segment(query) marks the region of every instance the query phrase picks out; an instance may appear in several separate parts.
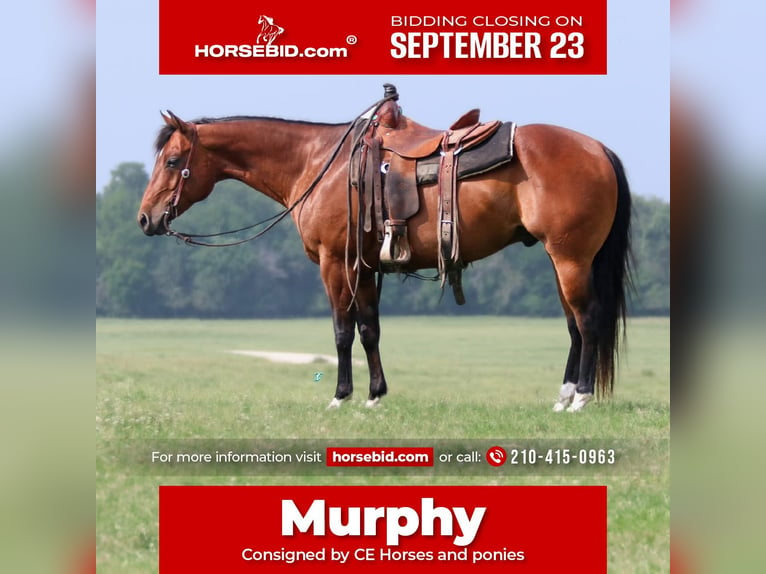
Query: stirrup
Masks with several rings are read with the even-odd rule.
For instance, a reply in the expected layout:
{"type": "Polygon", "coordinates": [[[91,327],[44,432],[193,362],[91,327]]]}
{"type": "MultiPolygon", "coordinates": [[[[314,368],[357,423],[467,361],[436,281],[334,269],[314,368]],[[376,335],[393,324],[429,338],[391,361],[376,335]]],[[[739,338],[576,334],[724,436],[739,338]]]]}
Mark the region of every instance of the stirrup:
{"type": "Polygon", "coordinates": [[[398,271],[400,267],[408,263],[411,258],[411,251],[407,237],[406,221],[402,220],[386,220],[384,223],[384,238],[380,253],[380,261],[381,265],[385,271],[398,271]]]}

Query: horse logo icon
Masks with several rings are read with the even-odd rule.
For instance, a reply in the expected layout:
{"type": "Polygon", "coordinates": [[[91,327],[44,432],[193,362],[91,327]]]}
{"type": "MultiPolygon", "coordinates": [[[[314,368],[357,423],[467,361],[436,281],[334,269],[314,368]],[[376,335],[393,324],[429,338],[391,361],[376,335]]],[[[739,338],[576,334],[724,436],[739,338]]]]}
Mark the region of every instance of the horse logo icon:
{"type": "Polygon", "coordinates": [[[261,31],[258,36],[256,41],[259,43],[265,42],[267,46],[271,45],[277,37],[284,32],[284,28],[274,24],[274,19],[265,15],[261,15],[258,20],[258,22],[261,26],[261,31]]]}

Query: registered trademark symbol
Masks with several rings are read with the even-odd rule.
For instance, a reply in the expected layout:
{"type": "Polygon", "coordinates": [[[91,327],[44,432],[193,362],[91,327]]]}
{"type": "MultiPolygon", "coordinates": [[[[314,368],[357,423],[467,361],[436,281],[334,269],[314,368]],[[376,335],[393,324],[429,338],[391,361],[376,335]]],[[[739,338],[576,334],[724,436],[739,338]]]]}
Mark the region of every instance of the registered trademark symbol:
{"type": "Polygon", "coordinates": [[[346,40],[347,44],[351,45],[355,45],[356,44],[358,40],[356,36],[354,35],[348,35],[346,38],[346,40]]]}

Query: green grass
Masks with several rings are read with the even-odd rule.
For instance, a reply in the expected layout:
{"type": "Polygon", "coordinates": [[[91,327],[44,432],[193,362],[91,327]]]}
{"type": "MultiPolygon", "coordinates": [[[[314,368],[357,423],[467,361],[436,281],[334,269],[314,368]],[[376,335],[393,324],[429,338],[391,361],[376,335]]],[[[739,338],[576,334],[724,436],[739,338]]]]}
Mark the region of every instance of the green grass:
{"type": "MultiPolygon", "coordinates": [[[[145,321],[97,320],[97,449],[98,572],[133,572],[157,570],[156,487],[160,484],[333,484],[337,483],[430,484],[606,484],[609,488],[609,572],[668,572],[669,468],[667,445],[669,430],[669,320],[645,319],[630,321],[627,344],[615,388],[615,397],[576,414],[550,412],[560,383],[569,342],[563,320],[482,317],[462,318],[383,318],[381,351],[390,390],[379,409],[364,409],[367,392],[367,366],[355,366],[355,399],[334,412],[325,410],[334,393],[336,366],[321,362],[305,365],[285,365],[225,352],[234,348],[335,354],[330,319],[265,321],[145,321]],[[174,439],[256,439],[359,439],[376,444],[405,439],[528,439],[616,440],[632,447],[641,471],[614,473],[592,471],[583,476],[520,475],[412,476],[401,475],[160,477],[138,472],[115,450],[127,443],[151,444],[174,439]],[[321,381],[315,381],[314,373],[323,372],[321,381]]],[[[361,360],[365,356],[357,342],[353,357],[361,360]]]]}

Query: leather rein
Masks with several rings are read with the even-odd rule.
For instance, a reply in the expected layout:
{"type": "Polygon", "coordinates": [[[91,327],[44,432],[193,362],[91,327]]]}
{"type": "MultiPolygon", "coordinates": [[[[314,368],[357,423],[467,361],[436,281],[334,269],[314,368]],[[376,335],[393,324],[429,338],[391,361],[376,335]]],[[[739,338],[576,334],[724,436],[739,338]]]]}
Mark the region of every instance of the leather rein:
{"type": "MultiPolygon", "coordinates": [[[[278,213],[258,222],[238,229],[210,234],[191,234],[181,232],[171,229],[168,222],[166,235],[175,237],[190,245],[210,247],[224,247],[242,244],[259,238],[275,226],[307,199],[327,172],[339,154],[344,143],[360,119],[364,118],[368,114],[367,123],[370,124],[378,110],[391,97],[387,96],[376,102],[373,106],[353,120],[341,138],[328,159],[313,181],[294,203],[278,213]],[[197,240],[234,234],[268,224],[266,227],[253,235],[240,240],[224,243],[210,243],[197,240]]],[[[180,200],[184,185],[191,175],[190,165],[195,147],[199,139],[196,124],[189,124],[192,129],[190,147],[184,168],[180,172],[180,180],[169,201],[164,215],[172,220],[176,218],[178,204],[180,200]]],[[[354,148],[359,142],[355,141],[352,146],[352,154],[354,148]]]]}

